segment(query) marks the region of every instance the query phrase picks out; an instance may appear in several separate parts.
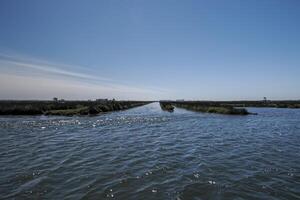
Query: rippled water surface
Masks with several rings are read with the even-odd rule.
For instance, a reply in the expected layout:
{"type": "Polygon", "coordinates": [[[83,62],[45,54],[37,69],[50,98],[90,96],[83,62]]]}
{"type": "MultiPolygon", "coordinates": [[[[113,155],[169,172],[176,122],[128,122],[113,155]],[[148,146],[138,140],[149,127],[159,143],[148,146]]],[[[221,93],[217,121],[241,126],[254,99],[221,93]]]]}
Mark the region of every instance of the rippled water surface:
{"type": "Polygon", "coordinates": [[[104,114],[93,117],[48,117],[42,116],[0,117],[0,199],[182,199],[300,199],[300,110],[263,108],[249,108],[250,111],[258,113],[258,115],[240,116],[232,116],[198,113],[177,109],[172,113],[161,111],[158,103],[154,103],[125,111],[104,114]]]}

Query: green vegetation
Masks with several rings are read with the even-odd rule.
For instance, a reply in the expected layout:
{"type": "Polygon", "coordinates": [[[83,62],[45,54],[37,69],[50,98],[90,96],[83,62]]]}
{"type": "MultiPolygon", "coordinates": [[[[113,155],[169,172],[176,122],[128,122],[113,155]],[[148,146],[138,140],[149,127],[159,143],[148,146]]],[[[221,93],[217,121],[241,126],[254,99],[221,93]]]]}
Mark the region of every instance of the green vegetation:
{"type": "Polygon", "coordinates": [[[105,112],[115,111],[122,110],[144,105],[151,102],[141,101],[124,101],[107,100],[103,101],[0,101],[0,115],[62,115],[66,116],[81,115],[93,115],[105,112]]]}
{"type": "Polygon", "coordinates": [[[160,106],[162,110],[170,112],[173,112],[174,110],[174,106],[172,104],[168,103],[166,103],[160,102],[160,106]]]}
{"type": "Polygon", "coordinates": [[[264,100],[262,101],[222,101],[218,102],[218,103],[226,105],[230,105],[236,107],[263,107],[282,108],[300,108],[300,101],[298,100],[277,101],[264,100]]]}
{"type": "MultiPolygon", "coordinates": [[[[0,101],[0,115],[62,115],[66,116],[79,115],[93,115],[101,113],[127,109],[147,104],[152,102],[146,101],[119,101],[103,99],[100,99],[96,101],[71,101],[59,100],[55,98],[53,101],[0,101]]],[[[247,110],[241,107],[263,107],[286,108],[300,108],[300,101],[269,101],[265,100],[263,101],[161,101],[160,105],[163,110],[171,112],[174,110],[174,106],[177,107],[195,111],[210,113],[214,113],[236,115],[244,115],[249,114],[247,110]]]]}
{"type": "Polygon", "coordinates": [[[237,115],[245,115],[249,114],[247,110],[243,108],[226,107],[208,107],[207,111],[205,112],[212,113],[226,114],[237,115]]]}
{"type": "Polygon", "coordinates": [[[255,113],[250,113],[244,108],[242,107],[260,107],[283,108],[300,108],[300,100],[278,101],[272,101],[265,99],[261,101],[186,101],[182,100],[174,101],[161,101],[161,103],[166,104],[170,104],[176,107],[183,108],[189,110],[210,113],[226,114],[235,115],[242,115],[253,114],[255,113]]]}
{"type": "Polygon", "coordinates": [[[80,108],[69,109],[61,110],[50,110],[45,112],[44,114],[47,115],[59,115],[66,116],[81,115],[85,115],[89,114],[87,108],[89,107],[84,107],[80,108]]]}
{"type": "Polygon", "coordinates": [[[246,109],[242,108],[236,108],[230,105],[224,105],[214,102],[200,102],[188,101],[190,102],[185,101],[183,102],[160,102],[163,104],[170,104],[176,107],[199,112],[212,113],[224,114],[233,115],[245,115],[250,114],[246,109]]]}

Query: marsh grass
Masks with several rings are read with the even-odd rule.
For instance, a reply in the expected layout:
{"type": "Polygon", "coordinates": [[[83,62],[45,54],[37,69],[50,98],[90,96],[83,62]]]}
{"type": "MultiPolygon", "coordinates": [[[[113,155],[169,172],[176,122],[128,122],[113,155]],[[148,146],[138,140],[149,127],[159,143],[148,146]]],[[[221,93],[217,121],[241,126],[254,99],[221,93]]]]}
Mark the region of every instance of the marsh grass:
{"type": "Polygon", "coordinates": [[[169,104],[179,108],[183,108],[189,110],[200,112],[211,113],[223,114],[234,115],[244,115],[251,114],[244,108],[236,108],[230,105],[224,105],[219,103],[213,102],[159,102],[163,105],[166,104],[162,108],[169,104]]]}
{"type": "Polygon", "coordinates": [[[66,101],[62,102],[44,101],[0,101],[0,115],[60,115],[68,116],[77,115],[93,115],[98,114],[103,112],[107,112],[127,109],[135,107],[145,105],[151,102],[145,101],[119,101],[109,100],[104,102],[90,101],[66,101]]]}

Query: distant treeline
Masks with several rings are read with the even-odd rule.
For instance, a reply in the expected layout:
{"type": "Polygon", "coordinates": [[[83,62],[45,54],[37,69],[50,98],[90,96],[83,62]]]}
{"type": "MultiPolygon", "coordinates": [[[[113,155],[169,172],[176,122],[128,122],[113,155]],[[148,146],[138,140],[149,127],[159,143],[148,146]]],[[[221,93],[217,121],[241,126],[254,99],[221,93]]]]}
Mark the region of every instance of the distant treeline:
{"type": "Polygon", "coordinates": [[[106,112],[122,110],[144,105],[151,102],[145,101],[124,101],[106,100],[104,101],[0,101],[0,115],[63,115],[67,116],[78,115],[91,115],[106,112]]]}

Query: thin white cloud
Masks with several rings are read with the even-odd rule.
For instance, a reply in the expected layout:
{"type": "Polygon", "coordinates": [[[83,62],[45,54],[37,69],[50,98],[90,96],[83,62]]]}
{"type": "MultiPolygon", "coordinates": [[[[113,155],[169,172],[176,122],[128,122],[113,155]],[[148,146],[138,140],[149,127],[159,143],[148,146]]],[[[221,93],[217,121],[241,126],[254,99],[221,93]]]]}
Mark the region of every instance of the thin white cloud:
{"type": "Polygon", "coordinates": [[[76,99],[107,98],[132,99],[153,99],[161,96],[167,91],[163,89],[158,90],[149,88],[131,86],[119,83],[109,78],[96,76],[78,71],[72,71],[65,68],[79,69],[77,66],[64,65],[52,63],[35,59],[26,59],[0,53],[0,99],[48,99],[54,96],[60,96],[61,98],[76,99]]]}
{"type": "Polygon", "coordinates": [[[150,90],[119,85],[111,84],[100,85],[87,83],[74,80],[70,80],[47,78],[24,76],[8,74],[0,74],[0,99],[51,99],[52,97],[56,97],[68,99],[87,99],[106,98],[129,99],[153,99],[153,95],[158,95],[155,92],[150,90]]]}
{"type": "Polygon", "coordinates": [[[92,75],[83,73],[75,72],[64,69],[65,68],[71,68],[75,69],[79,68],[78,66],[62,65],[62,64],[46,62],[47,61],[43,61],[36,59],[30,59],[24,60],[24,58],[20,58],[0,53],[0,60],[2,65],[7,65],[11,67],[17,67],[30,68],[30,69],[42,71],[46,73],[50,73],[58,75],[67,76],[76,78],[80,78],[96,80],[101,81],[112,81],[111,79],[92,75]]]}
{"type": "Polygon", "coordinates": [[[57,68],[47,65],[43,65],[27,63],[14,61],[5,61],[7,64],[14,65],[22,67],[34,69],[36,70],[40,70],[45,72],[52,73],[60,75],[73,77],[78,78],[82,78],[99,80],[108,81],[112,79],[102,78],[82,73],[78,73],[65,70],[57,68]]]}

